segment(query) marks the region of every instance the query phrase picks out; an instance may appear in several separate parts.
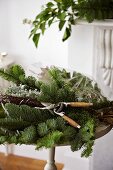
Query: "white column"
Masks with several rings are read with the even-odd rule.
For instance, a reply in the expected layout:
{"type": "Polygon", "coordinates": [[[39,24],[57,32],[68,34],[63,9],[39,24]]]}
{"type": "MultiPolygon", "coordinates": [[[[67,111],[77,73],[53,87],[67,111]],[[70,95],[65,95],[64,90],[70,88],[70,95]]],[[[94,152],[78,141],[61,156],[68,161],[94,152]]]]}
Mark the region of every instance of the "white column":
{"type": "Polygon", "coordinates": [[[6,151],[5,149],[5,155],[8,156],[10,154],[14,154],[14,144],[6,144],[5,147],[6,151]]]}
{"type": "Polygon", "coordinates": [[[44,169],[45,170],[57,170],[57,168],[55,164],[55,147],[53,147],[49,149],[49,153],[47,163],[44,169]]]}

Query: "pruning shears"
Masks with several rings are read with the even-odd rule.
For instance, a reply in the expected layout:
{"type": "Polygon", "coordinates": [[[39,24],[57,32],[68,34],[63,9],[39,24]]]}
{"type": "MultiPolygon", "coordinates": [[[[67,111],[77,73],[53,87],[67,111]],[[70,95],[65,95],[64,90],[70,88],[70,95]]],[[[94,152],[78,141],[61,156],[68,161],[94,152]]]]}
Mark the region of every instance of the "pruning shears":
{"type": "Polygon", "coordinates": [[[92,103],[80,102],[67,102],[69,103],[63,102],[61,102],[57,104],[46,103],[42,103],[43,106],[45,106],[39,109],[43,109],[46,110],[44,109],[53,110],[54,113],[60,116],[65,120],[72,126],[76,128],[80,128],[80,125],[72,119],[65,115],[65,112],[63,111],[64,107],[70,106],[71,107],[88,107],[94,105],[92,103]]]}
{"type": "Polygon", "coordinates": [[[61,103],[59,103],[55,105],[54,109],[54,113],[60,116],[65,120],[72,126],[76,128],[80,128],[80,125],[72,119],[65,115],[65,112],[63,112],[63,105],[65,104],[61,103]]]}

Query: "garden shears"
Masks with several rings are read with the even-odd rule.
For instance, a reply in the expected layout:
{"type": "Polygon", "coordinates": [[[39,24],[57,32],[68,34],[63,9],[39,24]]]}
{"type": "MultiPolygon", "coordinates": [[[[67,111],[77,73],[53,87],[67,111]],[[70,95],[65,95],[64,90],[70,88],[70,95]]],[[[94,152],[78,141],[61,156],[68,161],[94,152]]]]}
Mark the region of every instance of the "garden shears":
{"type": "Polygon", "coordinates": [[[65,120],[72,126],[76,128],[80,128],[80,125],[72,119],[70,117],[66,116],[64,110],[63,112],[64,107],[69,107],[67,106],[72,107],[89,107],[93,105],[92,103],[82,102],[59,102],[58,104],[44,103],[42,101],[42,105],[45,106],[40,108],[36,107],[36,108],[46,110],[44,109],[53,110],[54,113],[60,116],[65,120]]]}

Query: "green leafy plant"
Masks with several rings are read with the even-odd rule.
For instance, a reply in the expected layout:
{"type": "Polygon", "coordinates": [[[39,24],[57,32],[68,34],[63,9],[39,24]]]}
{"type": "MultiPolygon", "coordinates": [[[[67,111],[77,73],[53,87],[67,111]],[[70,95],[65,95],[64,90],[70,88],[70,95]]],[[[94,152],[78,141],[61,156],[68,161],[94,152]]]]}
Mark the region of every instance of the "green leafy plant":
{"type": "Polygon", "coordinates": [[[72,151],[76,151],[83,148],[82,155],[87,157],[91,154],[94,143],[95,138],[96,130],[99,125],[104,123],[113,126],[113,102],[108,100],[102,95],[100,90],[95,82],[87,77],[74,71],[72,75],[64,69],[61,70],[55,67],[49,68],[43,68],[41,74],[38,79],[34,79],[34,77],[27,77],[22,67],[17,65],[13,65],[10,69],[4,70],[0,69],[0,75],[8,81],[12,81],[15,85],[9,88],[2,94],[0,94],[0,144],[10,143],[21,144],[28,144],[35,145],[37,149],[45,147],[45,148],[49,148],[58,145],[70,145],[72,151]],[[77,104],[79,103],[83,105],[75,107],[68,106],[63,108],[63,113],[69,118],[80,125],[80,128],[75,127],[71,124],[65,119],[57,114],[54,109],[60,103],[67,103],[73,102],[77,104]],[[48,107],[48,102],[55,107],[51,108],[46,108],[45,103],[48,107]],[[84,102],[91,103],[88,107],[84,107],[84,102]],[[21,82],[20,75],[24,75],[21,82]]]}
{"type": "MultiPolygon", "coordinates": [[[[46,29],[50,27],[52,24],[57,22],[59,31],[64,31],[64,34],[62,40],[64,41],[68,39],[70,37],[72,29],[72,25],[74,25],[76,24],[78,19],[84,19],[90,22],[94,21],[95,19],[98,20],[109,19],[113,18],[113,0],[69,0],[53,0],[44,5],[41,11],[36,17],[32,24],[33,24],[33,27],[30,34],[30,38],[31,36],[36,47],[38,46],[38,43],[40,39],[41,35],[44,35],[46,29]]],[[[23,21],[27,22],[26,20],[23,21]]]]}

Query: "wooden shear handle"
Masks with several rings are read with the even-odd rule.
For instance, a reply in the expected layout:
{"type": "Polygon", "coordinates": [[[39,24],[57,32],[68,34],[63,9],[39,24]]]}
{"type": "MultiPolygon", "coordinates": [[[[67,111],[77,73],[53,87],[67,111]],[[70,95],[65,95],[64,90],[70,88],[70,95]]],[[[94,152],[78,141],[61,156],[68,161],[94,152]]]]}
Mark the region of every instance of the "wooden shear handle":
{"type": "Polygon", "coordinates": [[[67,116],[64,115],[62,116],[64,119],[65,120],[72,126],[76,128],[80,128],[80,125],[77,123],[72,119],[67,116]]]}
{"type": "Polygon", "coordinates": [[[72,102],[68,103],[69,106],[74,107],[88,107],[94,105],[92,103],[82,102],[72,102]]]}

